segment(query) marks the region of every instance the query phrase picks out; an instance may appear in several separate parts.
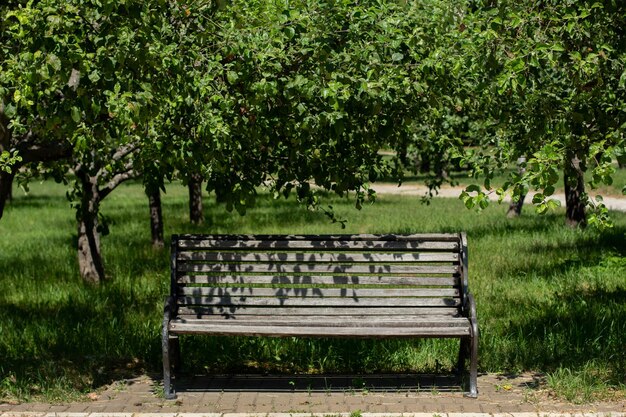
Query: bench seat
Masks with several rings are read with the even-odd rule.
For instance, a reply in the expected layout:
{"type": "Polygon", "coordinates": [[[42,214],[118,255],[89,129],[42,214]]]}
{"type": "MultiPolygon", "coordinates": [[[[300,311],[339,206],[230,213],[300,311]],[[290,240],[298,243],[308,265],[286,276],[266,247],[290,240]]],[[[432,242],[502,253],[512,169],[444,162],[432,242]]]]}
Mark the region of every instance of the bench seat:
{"type": "Polygon", "coordinates": [[[471,326],[468,319],[463,317],[443,319],[418,316],[404,316],[393,318],[358,316],[341,316],[299,317],[280,319],[269,319],[264,316],[251,316],[243,319],[232,320],[220,317],[209,319],[187,319],[183,318],[175,319],[170,322],[170,331],[179,334],[200,334],[207,333],[219,335],[271,336],[344,337],[363,337],[367,338],[378,337],[452,337],[470,336],[471,326]]]}

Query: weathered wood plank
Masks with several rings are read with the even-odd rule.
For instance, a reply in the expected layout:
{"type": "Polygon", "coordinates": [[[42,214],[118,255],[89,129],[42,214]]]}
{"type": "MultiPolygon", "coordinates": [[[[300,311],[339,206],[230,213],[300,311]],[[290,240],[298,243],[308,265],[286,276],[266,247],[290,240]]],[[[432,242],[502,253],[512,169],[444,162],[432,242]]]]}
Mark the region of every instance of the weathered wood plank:
{"type": "Polygon", "coordinates": [[[317,285],[377,285],[386,286],[390,285],[401,286],[455,286],[459,284],[459,277],[416,277],[378,276],[364,276],[342,275],[313,276],[285,275],[182,275],[177,278],[178,284],[231,284],[235,283],[246,284],[317,285]]]}
{"type": "Polygon", "coordinates": [[[338,298],[303,298],[295,297],[289,298],[269,297],[265,298],[259,297],[248,297],[236,295],[226,295],[222,297],[218,296],[214,297],[194,297],[190,296],[178,297],[178,303],[182,305],[239,306],[245,305],[250,306],[274,306],[278,307],[289,306],[295,307],[300,306],[348,306],[389,307],[420,307],[424,306],[437,307],[455,307],[460,305],[460,300],[456,298],[443,299],[439,298],[355,298],[350,297],[338,298]]]}
{"type": "Polygon", "coordinates": [[[409,314],[415,316],[426,316],[459,317],[459,310],[455,307],[405,307],[401,306],[395,307],[359,307],[337,306],[333,307],[303,306],[295,307],[287,306],[279,308],[272,306],[218,306],[210,307],[188,306],[180,306],[178,309],[178,316],[193,316],[197,318],[215,315],[234,317],[241,317],[250,315],[257,316],[268,316],[272,317],[283,316],[294,317],[317,316],[341,316],[350,315],[373,316],[389,316],[409,314]]]}
{"type": "Polygon", "coordinates": [[[275,249],[310,250],[336,249],[347,250],[359,250],[364,251],[368,250],[385,251],[446,250],[458,250],[459,246],[459,241],[394,240],[385,241],[379,240],[359,240],[355,241],[347,240],[321,240],[317,241],[295,240],[237,240],[215,239],[204,239],[196,240],[184,239],[178,241],[179,247],[184,249],[195,248],[216,248],[232,250],[235,249],[243,249],[252,250],[264,249],[271,250],[275,249]]]}
{"type": "Polygon", "coordinates": [[[326,235],[237,235],[219,234],[215,235],[207,234],[185,234],[173,235],[173,239],[184,240],[235,240],[239,241],[262,240],[290,240],[317,241],[340,240],[365,241],[373,240],[376,241],[459,241],[460,235],[456,233],[425,233],[423,234],[348,234],[326,235]]]}
{"type": "Polygon", "coordinates": [[[355,263],[407,263],[430,262],[458,262],[460,257],[458,253],[453,252],[399,253],[388,254],[384,253],[296,253],[262,253],[198,251],[179,251],[176,259],[183,261],[239,262],[246,263],[258,262],[263,263],[293,262],[302,263],[344,263],[348,264],[355,263]]]}
{"type": "Polygon", "coordinates": [[[181,324],[195,324],[209,326],[216,324],[239,326],[299,326],[336,327],[471,327],[468,318],[460,317],[404,316],[328,316],[322,315],[318,316],[298,317],[279,316],[275,317],[261,316],[239,316],[235,318],[215,315],[203,318],[197,318],[185,316],[171,321],[172,323],[181,324]]]}
{"type": "Polygon", "coordinates": [[[368,327],[335,327],[331,328],[324,326],[236,326],[228,324],[216,325],[180,324],[175,322],[170,324],[170,332],[182,334],[207,333],[219,335],[271,336],[300,336],[323,337],[366,337],[370,338],[387,337],[454,337],[469,336],[470,332],[469,328],[459,327],[378,327],[374,328],[368,327]]]}
{"type": "Polygon", "coordinates": [[[330,273],[339,274],[414,274],[442,274],[451,275],[459,272],[459,267],[455,265],[385,265],[363,264],[346,265],[338,264],[285,264],[281,263],[247,264],[207,264],[185,263],[179,262],[178,266],[178,270],[184,272],[202,272],[229,273],[243,272],[252,274],[257,273],[285,273],[308,274],[330,273]]]}
{"type": "Polygon", "coordinates": [[[425,288],[417,289],[409,287],[404,289],[386,288],[383,287],[374,289],[370,288],[321,288],[317,287],[311,288],[262,288],[240,287],[180,287],[177,291],[178,295],[183,296],[218,296],[222,297],[228,295],[232,297],[244,296],[249,297],[296,297],[300,298],[311,297],[414,297],[459,297],[460,293],[459,289],[453,288],[425,288]]]}

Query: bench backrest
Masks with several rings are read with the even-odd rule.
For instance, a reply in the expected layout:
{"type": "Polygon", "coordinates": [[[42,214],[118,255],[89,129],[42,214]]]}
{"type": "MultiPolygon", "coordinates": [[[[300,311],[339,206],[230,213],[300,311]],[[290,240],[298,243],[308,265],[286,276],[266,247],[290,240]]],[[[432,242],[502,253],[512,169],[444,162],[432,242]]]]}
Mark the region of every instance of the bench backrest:
{"type": "Polygon", "coordinates": [[[171,281],[171,293],[178,306],[178,315],[199,318],[210,315],[221,315],[235,318],[239,315],[303,315],[388,315],[417,314],[451,316],[459,315],[467,289],[467,248],[464,234],[414,234],[410,235],[340,235],[326,236],[308,235],[296,236],[258,235],[176,235],[172,236],[171,281]]]}

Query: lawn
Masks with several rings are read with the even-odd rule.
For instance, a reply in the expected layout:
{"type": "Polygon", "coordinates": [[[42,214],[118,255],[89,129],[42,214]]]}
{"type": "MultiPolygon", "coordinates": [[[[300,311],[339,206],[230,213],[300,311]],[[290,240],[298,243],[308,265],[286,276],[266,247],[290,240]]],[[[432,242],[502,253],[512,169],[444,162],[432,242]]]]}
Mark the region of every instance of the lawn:
{"type": "MultiPolygon", "coordinates": [[[[351,201],[330,196],[325,200],[346,223],[345,230],[318,211],[309,211],[293,200],[274,200],[263,193],[245,217],[227,211],[211,197],[205,199],[206,224],[197,227],[188,223],[187,189],[173,183],[163,199],[166,234],[190,232],[223,233],[395,233],[467,231],[469,240],[470,288],[476,296],[481,332],[479,369],[484,372],[536,371],[545,375],[546,386],[564,398],[577,402],[606,397],[624,398],[626,379],[626,214],[614,212],[615,228],[603,232],[570,230],[564,226],[563,211],[539,216],[529,209],[518,219],[505,218],[506,207],[495,205],[479,214],[466,210],[458,199],[434,199],[429,206],[420,203],[420,197],[381,195],[376,203],[357,211],[351,201]]],[[[32,185],[29,195],[17,191],[0,224],[0,401],[45,399],[50,401],[77,398],[120,377],[148,372],[158,374],[161,368],[160,332],[162,302],[169,286],[168,251],[151,248],[147,200],[140,184],[125,184],[105,201],[102,211],[109,222],[111,233],[102,240],[108,280],[101,286],[84,285],[78,274],[75,249],[76,229],[74,213],[65,198],[65,187],[49,182],[32,185]]],[[[381,341],[192,337],[182,340],[188,367],[194,371],[299,372],[448,372],[455,361],[458,340],[381,341]]]]}

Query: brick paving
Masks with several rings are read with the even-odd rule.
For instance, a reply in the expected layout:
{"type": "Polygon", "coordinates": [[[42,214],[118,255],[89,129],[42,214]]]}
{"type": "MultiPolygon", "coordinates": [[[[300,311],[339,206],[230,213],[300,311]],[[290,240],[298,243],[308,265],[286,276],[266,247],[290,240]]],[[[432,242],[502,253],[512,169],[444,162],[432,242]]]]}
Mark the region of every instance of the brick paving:
{"type": "Polygon", "coordinates": [[[456,417],[555,417],[559,416],[578,417],[604,416],[609,417],[626,417],[626,401],[617,401],[578,405],[562,402],[549,397],[544,390],[538,389],[541,376],[529,374],[510,376],[489,374],[479,376],[479,399],[464,398],[457,380],[453,377],[418,375],[383,375],[367,377],[333,376],[265,376],[185,377],[176,382],[179,397],[175,400],[165,400],[159,396],[159,379],[146,376],[115,382],[97,394],[92,401],[55,404],[34,403],[14,404],[0,404],[0,417],[238,417],[264,415],[279,417],[286,416],[337,415],[348,416],[352,413],[375,417],[398,415],[456,417]]]}

